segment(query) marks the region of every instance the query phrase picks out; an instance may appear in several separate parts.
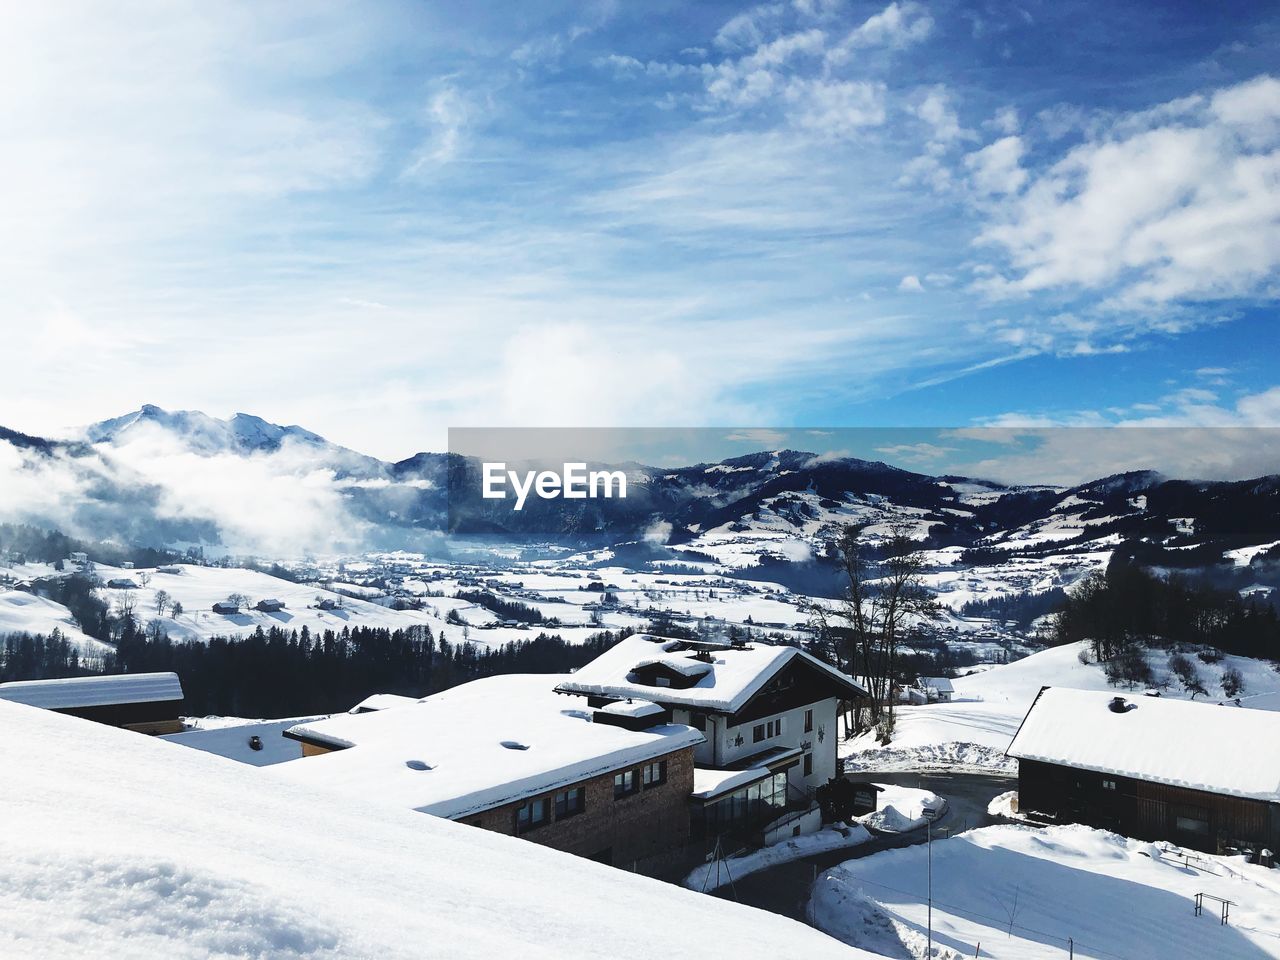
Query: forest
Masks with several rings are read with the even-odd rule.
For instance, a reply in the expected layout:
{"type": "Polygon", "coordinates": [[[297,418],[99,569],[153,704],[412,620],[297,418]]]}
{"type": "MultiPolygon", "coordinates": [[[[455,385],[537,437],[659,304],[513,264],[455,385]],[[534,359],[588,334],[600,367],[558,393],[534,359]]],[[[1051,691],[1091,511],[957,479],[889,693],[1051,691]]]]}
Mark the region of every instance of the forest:
{"type": "Polygon", "coordinates": [[[8,635],[0,646],[0,681],[128,672],[174,671],[180,676],[186,696],[183,714],[270,717],[327,713],[346,710],[373,693],[392,693],[420,697],[478,678],[507,673],[563,673],[586,664],[632,631],[603,631],[575,644],[545,633],[528,640],[492,647],[450,641],[443,630],[437,637],[427,625],[399,629],[346,627],[339,631],[260,629],[245,637],[176,642],[164,635],[148,634],[127,621],[114,651],[101,658],[82,658],[57,630],[50,636],[24,634],[8,635]]]}

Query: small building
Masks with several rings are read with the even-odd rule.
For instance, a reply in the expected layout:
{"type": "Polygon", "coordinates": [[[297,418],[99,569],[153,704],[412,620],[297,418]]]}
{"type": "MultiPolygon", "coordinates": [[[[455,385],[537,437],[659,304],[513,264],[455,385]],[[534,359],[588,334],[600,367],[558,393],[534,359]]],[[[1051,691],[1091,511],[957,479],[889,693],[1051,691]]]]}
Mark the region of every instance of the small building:
{"type": "Polygon", "coordinates": [[[82,567],[86,565],[89,561],[87,553],[83,552],[70,552],[69,559],[71,563],[82,567]]]}
{"type": "Polygon", "coordinates": [[[255,609],[262,612],[272,613],[282,611],[287,606],[284,602],[277,599],[263,599],[256,604],[255,609]]]}
{"type": "Polygon", "coordinates": [[[131,570],[135,568],[134,562],[130,561],[123,561],[120,565],[121,569],[131,570]]]}
{"type": "Polygon", "coordinates": [[[234,615],[240,612],[238,603],[230,601],[217,601],[212,606],[212,612],[216,614],[225,615],[234,615]]]}
{"type": "Polygon", "coordinates": [[[929,702],[951,702],[954,695],[954,688],[950,679],[938,677],[919,677],[915,685],[923,692],[929,702]]]}
{"type": "Polygon", "coordinates": [[[297,782],[396,803],[410,809],[529,840],[590,859],[655,874],[683,861],[689,834],[689,800],[694,778],[693,750],[704,738],[690,727],[669,723],[667,712],[650,704],[608,711],[580,710],[554,692],[557,676],[503,675],[473,681],[412,703],[293,726],[284,735],[300,742],[308,759],[272,768],[275,774],[297,782]]]}
{"type": "Polygon", "coordinates": [[[1007,751],[1019,764],[1019,812],[1060,822],[1077,822],[1145,840],[1163,840],[1206,852],[1246,849],[1280,849],[1280,712],[1151,697],[1126,698],[1107,693],[1045,686],[1039,693],[1007,751]]]}
{"type": "Polygon", "coordinates": [[[73,678],[0,683],[0,699],[21,703],[109,725],[149,734],[168,734],[180,731],[183,727],[179,716],[184,694],[178,677],[174,672],[75,677],[73,678]]]}
{"type": "Polygon", "coordinates": [[[114,589],[137,589],[138,585],[132,578],[112,578],[107,581],[107,587],[114,589]]]}
{"type": "Polygon", "coordinates": [[[329,598],[323,598],[318,602],[317,606],[319,610],[329,611],[337,609],[340,605],[339,601],[329,598]]]}
{"type": "Polygon", "coordinates": [[[181,575],[183,572],[181,566],[174,564],[168,564],[156,567],[157,573],[168,575],[181,575]]]}

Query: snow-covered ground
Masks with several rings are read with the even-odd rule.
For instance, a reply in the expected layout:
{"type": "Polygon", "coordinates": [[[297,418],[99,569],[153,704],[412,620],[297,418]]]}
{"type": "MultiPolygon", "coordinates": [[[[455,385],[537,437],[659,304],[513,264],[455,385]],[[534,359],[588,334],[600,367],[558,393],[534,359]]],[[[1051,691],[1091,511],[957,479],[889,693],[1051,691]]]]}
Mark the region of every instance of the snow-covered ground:
{"type": "Polygon", "coordinates": [[[893,785],[883,785],[878,795],[877,810],[860,818],[858,823],[875,830],[886,833],[902,833],[917,829],[938,818],[946,809],[945,800],[930,791],[893,785]]]}
{"type": "Polygon", "coordinates": [[[873,836],[868,828],[884,833],[904,833],[921,827],[945,811],[945,801],[929,791],[886,784],[879,793],[878,809],[850,824],[829,824],[814,833],[799,836],[722,861],[699,865],[682,881],[685,886],[695,890],[714,889],[730,884],[747,875],[785,863],[836,850],[851,849],[867,843],[873,836]]]}
{"type": "MultiPolygon", "coordinates": [[[[952,680],[956,696],[952,702],[897,707],[894,737],[887,747],[878,746],[872,733],[843,743],[840,749],[848,770],[924,770],[941,768],[1016,772],[1016,763],[1003,755],[1041,687],[1056,686],[1130,694],[1134,691],[1110,686],[1103,667],[1095,662],[1083,663],[1078,659],[1084,643],[1046,649],[1023,659],[952,680]]],[[[1202,684],[1210,691],[1209,704],[1223,702],[1221,683],[1225,669],[1237,669],[1245,682],[1241,702],[1246,708],[1280,709],[1280,672],[1266,662],[1228,655],[1217,664],[1204,664],[1191,655],[1202,684]]],[[[1148,656],[1158,682],[1164,685],[1161,696],[1190,699],[1180,682],[1169,676],[1167,651],[1151,650],[1148,656]]]]}
{"type": "Polygon", "coordinates": [[[0,955],[9,960],[76,960],[88,956],[127,960],[414,958],[683,958],[753,955],[865,960],[872,955],[853,951],[800,923],[461,824],[265,779],[257,769],[166,742],[25,706],[0,701],[0,767],[4,772],[0,817],[0,955]]]}
{"type": "Polygon", "coordinates": [[[97,656],[113,648],[83,633],[66,607],[53,601],[25,592],[0,588],[0,638],[13,634],[21,633],[51,635],[55,629],[60,631],[66,638],[82,655],[97,656]]]}
{"type": "Polygon", "coordinates": [[[690,872],[682,882],[685,887],[698,891],[714,889],[728,885],[750,874],[785,863],[836,850],[857,847],[871,840],[872,834],[861,824],[847,825],[825,825],[816,832],[793,837],[739,856],[700,865],[690,872]]]}
{"type": "MultiPolygon", "coordinates": [[[[932,913],[935,956],[956,960],[980,955],[998,960],[1031,960],[1068,956],[1068,937],[1074,942],[1074,957],[1104,960],[1197,960],[1208,957],[1245,960],[1280,956],[1280,874],[1236,859],[1205,857],[1205,870],[1188,867],[1151,844],[1076,825],[1040,829],[1006,824],[971,831],[932,844],[932,913]],[[1204,916],[1194,916],[1193,897],[1201,892],[1233,901],[1230,926],[1219,924],[1217,904],[1207,900],[1204,916]]],[[[814,886],[809,910],[814,924],[847,942],[891,958],[917,958],[925,956],[928,849],[917,845],[850,861],[822,875],[814,886]]]]}

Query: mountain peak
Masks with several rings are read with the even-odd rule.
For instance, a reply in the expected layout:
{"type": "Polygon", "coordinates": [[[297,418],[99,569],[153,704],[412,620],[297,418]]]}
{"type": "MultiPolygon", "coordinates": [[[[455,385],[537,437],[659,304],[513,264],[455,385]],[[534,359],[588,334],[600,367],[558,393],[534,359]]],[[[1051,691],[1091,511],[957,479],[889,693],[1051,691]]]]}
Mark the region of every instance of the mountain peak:
{"type": "Polygon", "coordinates": [[[250,414],[238,413],[228,420],[221,420],[197,410],[169,411],[157,405],[148,403],[129,413],[90,425],[83,431],[90,443],[119,444],[135,437],[142,428],[158,429],[194,452],[204,455],[226,452],[244,453],[278,450],[287,439],[312,445],[323,445],[327,442],[319,435],[295,425],[281,426],[250,414]]]}

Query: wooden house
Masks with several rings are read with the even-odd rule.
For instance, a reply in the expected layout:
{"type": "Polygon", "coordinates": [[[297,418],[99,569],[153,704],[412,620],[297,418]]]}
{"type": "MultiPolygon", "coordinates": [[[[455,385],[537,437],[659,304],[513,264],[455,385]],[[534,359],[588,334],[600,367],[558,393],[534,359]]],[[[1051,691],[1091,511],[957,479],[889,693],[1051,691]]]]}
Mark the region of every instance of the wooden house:
{"type": "Polygon", "coordinates": [[[178,676],[170,672],[77,677],[73,678],[0,683],[0,698],[147,734],[171,734],[184,729],[179,716],[184,696],[178,676]]]}
{"type": "Polygon", "coordinates": [[[1019,761],[1019,812],[1058,822],[1077,822],[1146,840],[1162,840],[1205,851],[1280,849],[1280,712],[1154,697],[1127,698],[1101,692],[1045,687],[1040,691],[1007,751],[1019,761]]]}

